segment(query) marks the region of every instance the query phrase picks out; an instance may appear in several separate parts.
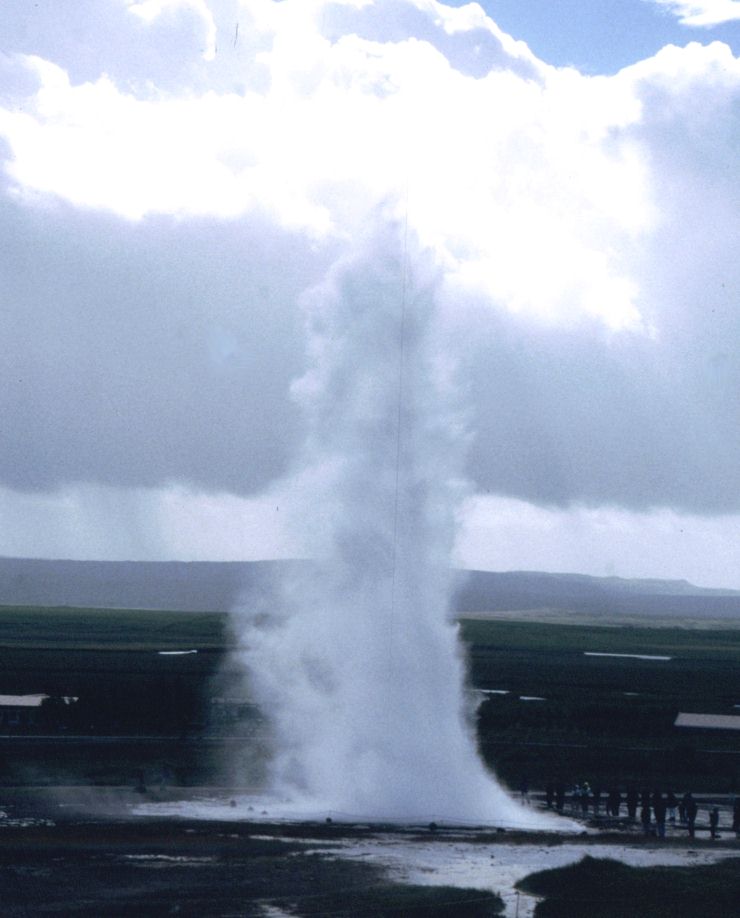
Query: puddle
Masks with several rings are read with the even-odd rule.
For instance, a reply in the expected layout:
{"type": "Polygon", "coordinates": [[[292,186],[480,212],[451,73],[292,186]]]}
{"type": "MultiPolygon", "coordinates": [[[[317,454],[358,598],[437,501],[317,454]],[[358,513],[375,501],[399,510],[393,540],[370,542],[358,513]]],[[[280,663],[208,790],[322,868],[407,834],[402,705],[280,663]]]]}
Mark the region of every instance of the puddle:
{"type": "Polygon", "coordinates": [[[0,829],[9,828],[25,828],[41,826],[48,827],[54,827],[55,823],[51,820],[42,818],[34,818],[30,817],[24,818],[9,818],[5,813],[0,820],[0,829]]]}
{"type": "Polygon", "coordinates": [[[495,844],[489,845],[454,842],[443,844],[412,842],[402,838],[377,838],[365,841],[345,843],[335,857],[372,861],[385,867],[393,880],[422,885],[448,885],[489,890],[500,894],[506,905],[505,918],[532,916],[537,899],[514,890],[515,884],[529,874],[540,870],[561,867],[577,862],[586,854],[596,857],[616,859],[630,866],[691,866],[715,862],[732,854],[725,852],[636,848],[628,845],[580,845],[576,843],[517,845],[495,844]]]}
{"type": "Polygon", "coordinates": [[[194,866],[210,864],[216,862],[217,858],[213,856],[176,856],[157,854],[132,854],[119,856],[115,859],[122,861],[131,862],[140,866],[150,867],[179,865],[188,866],[194,866]]]}

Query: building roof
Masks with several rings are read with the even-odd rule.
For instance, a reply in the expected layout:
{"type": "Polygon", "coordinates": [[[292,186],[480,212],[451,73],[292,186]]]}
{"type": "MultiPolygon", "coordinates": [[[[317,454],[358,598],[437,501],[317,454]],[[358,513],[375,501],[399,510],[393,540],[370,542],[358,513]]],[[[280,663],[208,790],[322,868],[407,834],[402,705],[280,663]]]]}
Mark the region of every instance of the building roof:
{"type": "Polygon", "coordinates": [[[47,694],[29,694],[25,695],[0,695],[0,707],[38,707],[42,704],[43,700],[49,697],[47,694]]]}
{"type": "Polygon", "coordinates": [[[698,714],[692,713],[679,713],[675,722],[675,726],[680,727],[686,727],[731,730],[740,730],[740,716],[731,715],[698,714]]]}

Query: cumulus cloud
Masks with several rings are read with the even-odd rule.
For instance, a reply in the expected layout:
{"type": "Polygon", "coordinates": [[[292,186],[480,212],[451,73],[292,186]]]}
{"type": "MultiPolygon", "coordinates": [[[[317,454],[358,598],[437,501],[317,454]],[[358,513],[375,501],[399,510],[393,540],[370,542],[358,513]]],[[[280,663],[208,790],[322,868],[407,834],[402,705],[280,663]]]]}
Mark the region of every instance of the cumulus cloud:
{"type": "MultiPolygon", "coordinates": [[[[53,0],[38,0],[32,4],[12,0],[0,5],[0,29],[3,35],[3,49],[6,54],[35,55],[64,69],[74,84],[95,81],[105,72],[114,83],[143,98],[155,92],[180,91],[186,84],[203,86],[206,78],[213,84],[219,72],[228,81],[225,63],[218,68],[210,53],[215,51],[212,27],[204,14],[210,7],[204,2],[140,5],[152,13],[161,8],[161,15],[137,16],[128,0],[78,0],[74,3],[61,4],[53,0]]],[[[222,0],[225,13],[230,14],[229,6],[238,8],[238,0],[231,4],[222,0]]]]}
{"type": "Polygon", "coordinates": [[[380,214],[405,222],[440,270],[440,313],[458,361],[471,434],[467,473],[480,490],[549,506],[608,504],[642,510],[657,506],[711,514],[740,510],[740,437],[730,397],[740,379],[740,358],[727,343],[738,339],[740,276],[732,241],[738,237],[740,170],[735,152],[740,98],[740,64],[723,44],[669,49],[612,77],[588,77],[538,61],[525,45],[504,34],[475,4],[456,9],[434,0],[236,0],[130,3],[76,3],[63,29],[59,4],[2,4],[0,15],[8,52],[0,63],[1,232],[3,245],[0,323],[8,357],[2,368],[0,483],[19,492],[96,485],[109,488],[188,488],[239,495],[256,495],[292,468],[304,433],[289,386],[305,371],[305,337],[298,303],[380,214]]]}
{"type": "Polygon", "coordinates": [[[163,217],[130,224],[98,213],[81,213],[59,204],[30,208],[8,202],[1,217],[3,307],[0,317],[5,353],[0,375],[4,395],[0,408],[4,440],[0,465],[0,479],[19,490],[56,488],[70,481],[148,487],[174,480],[241,493],[257,490],[285,471],[300,432],[298,414],[289,397],[290,382],[303,367],[303,347],[294,312],[295,299],[309,276],[321,277],[322,257],[303,240],[257,218],[234,225],[210,221],[179,223],[163,217]]]}
{"type": "Polygon", "coordinates": [[[199,16],[204,26],[204,41],[203,58],[208,61],[213,60],[217,49],[216,40],[217,28],[212,14],[205,0],[141,0],[136,2],[129,2],[128,7],[129,12],[140,17],[143,21],[150,23],[160,16],[176,12],[182,9],[189,10],[199,16]]]}
{"type": "Polygon", "coordinates": [[[233,217],[261,209],[279,224],[318,236],[350,237],[377,202],[393,195],[408,203],[409,218],[425,243],[433,247],[464,290],[481,291],[510,310],[552,315],[556,319],[592,313],[614,328],[639,324],[635,287],[611,253],[651,220],[639,153],[628,144],[605,143],[610,130],[635,117],[634,100],[617,88],[601,92],[573,75],[548,69],[517,43],[508,40],[476,9],[452,10],[429,0],[377,0],[375,4],[252,3],[255,30],[271,37],[271,49],[259,55],[270,77],[267,90],[251,87],[240,93],[158,94],[142,99],[104,75],[76,84],[61,66],[33,55],[19,61],[39,82],[22,110],[5,110],[0,126],[14,154],[9,169],[20,189],[60,196],[80,207],[102,208],[135,220],[152,213],[233,217]],[[456,65],[458,59],[479,61],[474,72],[456,65]],[[533,255],[541,261],[537,276],[526,267],[533,255]],[[379,41],[384,22],[391,36],[379,41]]]}
{"type": "Polygon", "coordinates": [[[680,23],[687,26],[700,27],[710,27],[729,22],[740,20],[740,2],[736,0],[650,0],[666,9],[678,17],[680,23]]]}

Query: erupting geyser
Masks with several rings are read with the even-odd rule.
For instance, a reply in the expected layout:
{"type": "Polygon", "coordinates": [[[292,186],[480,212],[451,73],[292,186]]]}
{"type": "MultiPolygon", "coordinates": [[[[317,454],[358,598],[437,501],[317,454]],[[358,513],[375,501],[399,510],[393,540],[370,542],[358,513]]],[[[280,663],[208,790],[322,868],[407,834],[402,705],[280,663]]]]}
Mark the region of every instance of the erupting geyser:
{"type": "Polygon", "coordinates": [[[437,276],[422,253],[406,254],[401,232],[394,227],[363,245],[362,252],[336,264],[323,284],[305,295],[304,305],[309,341],[309,371],[294,387],[308,423],[302,480],[311,482],[309,501],[301,510],[306,527],[315,527],[322,562],[279,586],[268,614],[242,614],[237,620],[252,692],[273,722],[275,753],[272,769],[273,790],[285,798],[350,816],[408,819],[443,818],[536,826],[543,819],[513,802],[487,772],[478,757],[466,707],[463,661],[448,607],[452,586],[450,570],[456,508],[464,491],[461,476],[466,437],[458,415],[450,360],[436,306],[437,276]]]}

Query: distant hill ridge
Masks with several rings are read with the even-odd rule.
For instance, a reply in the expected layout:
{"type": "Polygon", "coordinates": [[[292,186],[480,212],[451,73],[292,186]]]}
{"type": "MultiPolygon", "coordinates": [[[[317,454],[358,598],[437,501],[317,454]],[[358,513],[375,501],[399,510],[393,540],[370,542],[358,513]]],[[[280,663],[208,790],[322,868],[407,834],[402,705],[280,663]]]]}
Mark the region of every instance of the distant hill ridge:
{"type": "Polygon", "coordinates": [[[471,571],[464,574],[455,598],[456,609],[461,612],[516,611],[543,609],[558,609],[604,616],[643,616],[689,618],[740,618],[740,591],[699,588],[684,580],[628,579],[571,574],[555,574],[540,572],[518,572],[496,573],[471,571]]]}
{"type": "MultiPolygon", "coordinates": [[[[248,603],[270,595],[275,580],[307,561],[210,562],[147,562],[85,561],[0,558],[0,605],[76,606],[222,612],[230,610],[239,602],[248,603]]],[[[525,571],[515,572],[461,571],[453,603],[456,612],[517,611],[544,608],[569,610],[599,615],[645,615],[710,618],[740,617],[740,591],[704,589],[682,580],[645,580],[525,571]]]]}

